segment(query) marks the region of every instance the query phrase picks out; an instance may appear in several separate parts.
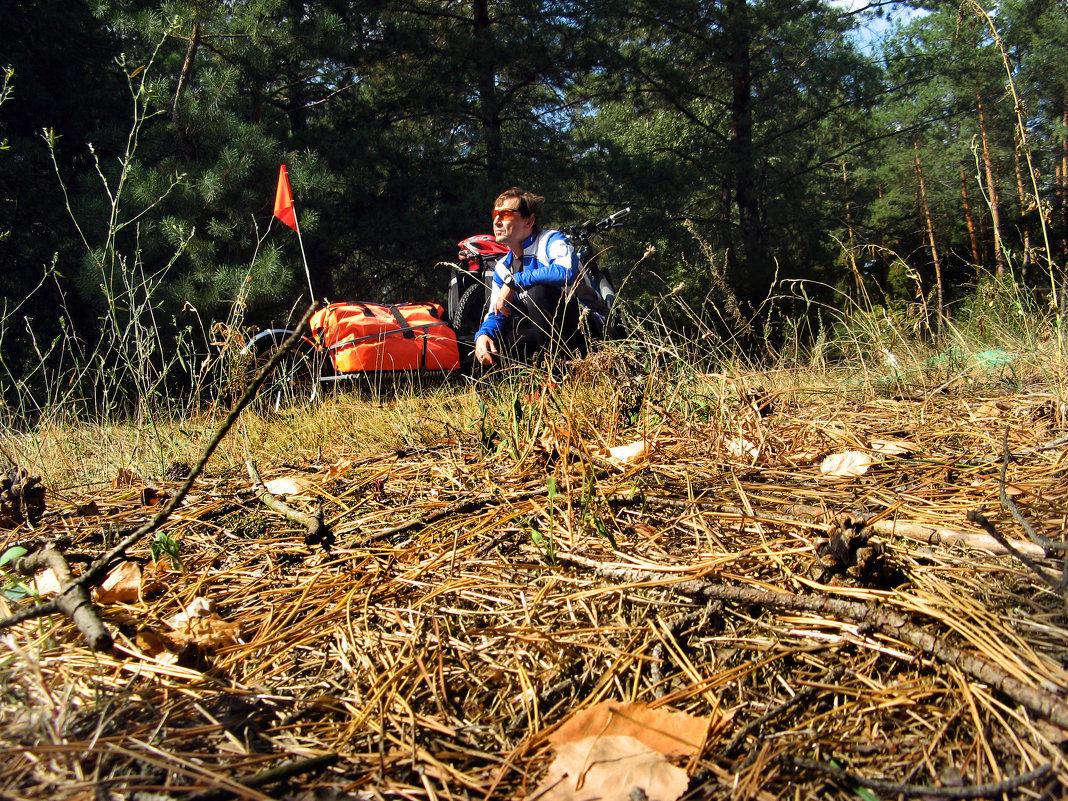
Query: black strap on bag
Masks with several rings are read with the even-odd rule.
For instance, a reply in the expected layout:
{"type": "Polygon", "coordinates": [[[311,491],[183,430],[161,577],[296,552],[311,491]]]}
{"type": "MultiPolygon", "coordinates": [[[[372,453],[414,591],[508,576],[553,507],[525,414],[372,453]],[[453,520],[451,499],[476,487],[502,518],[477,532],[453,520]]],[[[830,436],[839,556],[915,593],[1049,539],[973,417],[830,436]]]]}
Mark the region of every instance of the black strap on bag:
{"type": "Polygon", "coordinates": [[[391,313],[392,313],[398,324],[404,338],[410,339],[414,339],[416,335],[414,331],[408,322],[400,312],[399,308],[395,305],[390,304],[389,309],[391,313]]]}

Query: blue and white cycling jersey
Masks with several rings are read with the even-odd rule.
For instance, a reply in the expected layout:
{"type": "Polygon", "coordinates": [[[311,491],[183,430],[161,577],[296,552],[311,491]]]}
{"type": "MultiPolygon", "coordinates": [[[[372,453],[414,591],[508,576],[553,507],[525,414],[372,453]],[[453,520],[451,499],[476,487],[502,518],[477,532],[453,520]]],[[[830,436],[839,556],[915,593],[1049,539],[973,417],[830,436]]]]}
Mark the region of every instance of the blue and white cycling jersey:
{"type": "Polygon", "coordinates": [[[543,230],[536,236],[532,235],[524,242],[523,263],[518,270],[513,269],[514,255],[511,251],[497,262],[494,272],[489,311],[475,337],[485,334],[497,341],[503,330],[510,325],[513,318],[493,311],[505,276],[510,272],[514,277],[516,291],[521,292],[536,284],[558,287],[572,287],[583,275],[573,247],[563,234],[555,230],[543,230]]]}

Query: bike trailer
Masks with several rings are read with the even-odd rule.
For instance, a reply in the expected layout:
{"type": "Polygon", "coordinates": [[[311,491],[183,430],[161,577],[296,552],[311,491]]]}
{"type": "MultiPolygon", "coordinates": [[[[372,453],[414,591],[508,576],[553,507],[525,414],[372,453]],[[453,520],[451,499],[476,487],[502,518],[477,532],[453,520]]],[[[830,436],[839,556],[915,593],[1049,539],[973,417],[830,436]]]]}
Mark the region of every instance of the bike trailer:
{"type": "Polygon", "coordinates": [[[460,356],[455,332],[445,321],[445,313],[442,305],[431,303],[401,303],[388,305],[356,302],[334,302],[315,313],[310,322],[312,338],[317,348],[328,353],[336,373],[411,371],[424,372],[445,372],[460,368],[460,356]]]}

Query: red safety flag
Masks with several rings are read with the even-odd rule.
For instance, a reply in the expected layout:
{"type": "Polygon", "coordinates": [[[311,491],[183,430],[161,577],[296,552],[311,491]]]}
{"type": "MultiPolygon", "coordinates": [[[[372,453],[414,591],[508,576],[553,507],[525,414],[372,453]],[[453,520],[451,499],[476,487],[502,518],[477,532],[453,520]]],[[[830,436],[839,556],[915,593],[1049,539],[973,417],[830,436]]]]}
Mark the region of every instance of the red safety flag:
{"type": "Polygon", "coordinates": [[[274,209],[274,216],[293,229],[298,230],[292,194],[285,164],[281,165],[278,179],[274,209]]]}

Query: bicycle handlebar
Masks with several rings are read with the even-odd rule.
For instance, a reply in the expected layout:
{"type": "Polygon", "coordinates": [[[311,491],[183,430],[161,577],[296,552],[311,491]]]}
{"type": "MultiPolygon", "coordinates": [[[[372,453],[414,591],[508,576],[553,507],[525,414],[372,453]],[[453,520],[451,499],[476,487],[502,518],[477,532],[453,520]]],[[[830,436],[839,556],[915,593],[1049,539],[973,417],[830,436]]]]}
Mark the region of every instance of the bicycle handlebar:
{"type": "Polygon", "coordinates": [[[569,226],[561,230],[569,237],[587,237],[592,234],[609,230],[622,225],[621,218],[630,213],[631,207],[628,206],[614,213],[595,223],[591,219],[580,224],[569,226]]]}

